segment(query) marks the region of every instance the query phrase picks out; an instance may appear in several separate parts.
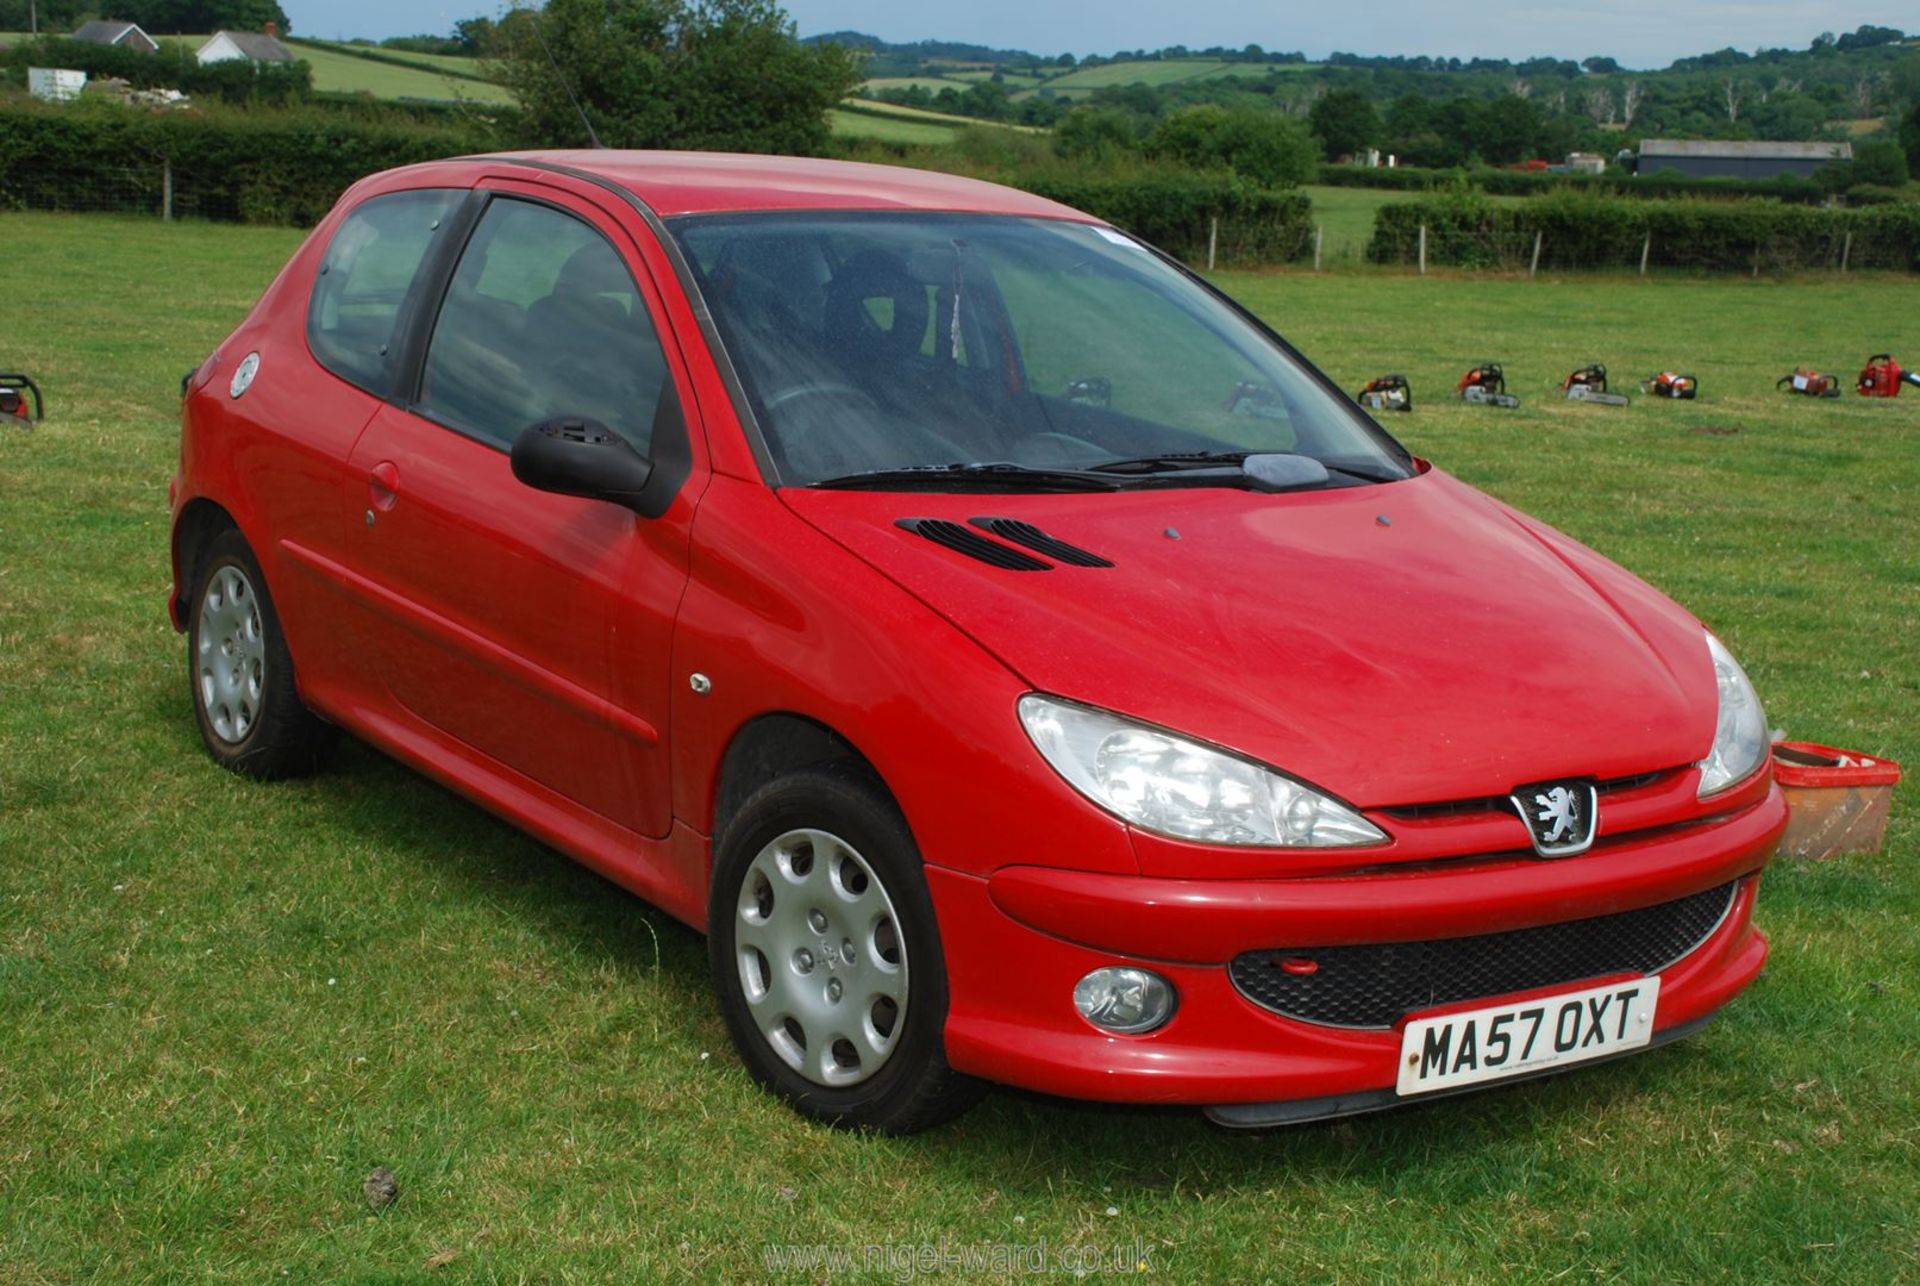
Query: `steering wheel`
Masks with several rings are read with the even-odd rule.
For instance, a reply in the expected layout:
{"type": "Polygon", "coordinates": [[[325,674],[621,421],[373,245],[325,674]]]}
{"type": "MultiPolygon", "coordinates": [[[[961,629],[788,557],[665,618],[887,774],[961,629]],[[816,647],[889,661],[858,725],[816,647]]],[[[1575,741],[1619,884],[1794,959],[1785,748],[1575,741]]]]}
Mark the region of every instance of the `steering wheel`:
{"type": "Polygon", "coordinates": [[[799,471],[819,478],[863,470],[927,463],[944,463],[968,458],[966,451],[948,439],[904,418],[889,419],[880,404],[866,392],[847,384],[830,381],[793,387],[771,397],[765,405],[769,416],[781,411],[783,423],[768,425],[779,453],[799,471]],[[834,405],[856,412],[838,420],[825,420],[834,405]],[[793,411],[813,399],[821,402],[818,410],[793,411]]]}

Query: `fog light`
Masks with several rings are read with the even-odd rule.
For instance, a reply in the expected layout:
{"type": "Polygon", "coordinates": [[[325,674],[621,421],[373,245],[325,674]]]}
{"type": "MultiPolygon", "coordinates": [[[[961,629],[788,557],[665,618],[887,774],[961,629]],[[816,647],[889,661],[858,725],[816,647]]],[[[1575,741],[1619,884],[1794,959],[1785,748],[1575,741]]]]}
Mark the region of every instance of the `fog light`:
{"type": "Polygon", "coordinates": [[[1074,988],[1074,1004],[1081,1016],[1104,1030],[1126,1034],[1147,1032],[1164,1024],[1173,1013],[1176,994],[1171,983],[1154,973],[1131,967],[1105,967],[1089,972],[1074,988]]]}

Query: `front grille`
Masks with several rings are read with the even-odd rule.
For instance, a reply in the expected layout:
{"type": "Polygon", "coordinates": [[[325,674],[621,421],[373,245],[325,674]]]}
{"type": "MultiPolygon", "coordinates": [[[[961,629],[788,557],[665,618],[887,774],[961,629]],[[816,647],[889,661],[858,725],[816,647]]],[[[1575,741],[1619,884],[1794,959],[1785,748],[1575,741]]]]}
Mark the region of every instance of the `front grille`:
{"type": "MultiPolygon", "coordinates": [[[[1422,821],[1457,815],[1496,812],[1513,813],[1510,796],[1488,796],[1428,803],[1385,807],[1380,810],[1388,816],[1400,821],[1422,821]]],[[[1664,778],[1671,770],[1659,770],[1594,783],[1597,792],[1600,796],[1642,788],[1664,778]]]]}
{"type": "Polygon", "coordinates": [[[1332,947],[1271,948],[1242,953],[1231,962],[1228,972],[1239,991],[1256,1004],[1287,1017],[1315,1023],[1357,1028],[1388,1028],[1410,1011],[1622,973],[1654,974],[1697,948],[1723,920],[1733,902],[1737,881],[1671,902],[1621,913],[1513,931],[1449,939],[1332,947]]]}

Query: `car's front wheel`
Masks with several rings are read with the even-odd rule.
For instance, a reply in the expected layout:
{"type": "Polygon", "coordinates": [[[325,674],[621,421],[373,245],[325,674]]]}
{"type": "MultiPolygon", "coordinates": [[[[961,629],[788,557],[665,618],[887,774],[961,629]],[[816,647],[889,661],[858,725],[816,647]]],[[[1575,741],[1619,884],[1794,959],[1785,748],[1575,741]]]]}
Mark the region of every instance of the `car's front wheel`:
{"type": "Polygon", "coordinates": [[[939,936],[917,849],[896,805],[870,774],[844,764],[798,771],[760,789],[744,803],[719,844],[709,911],[710,952],[714,981],[733,1042],[753,1075],[804,1113],[838,1126],[899,1134],[924,1129],[961,1113],[975,1100],[982,1086],[948,1067],[942,1045],[948,993],[939,936]]]}
{"type": "Polygon", "coordinates": [[[231,771],[259,778],[278,778],[308,774],[322,765],[335,740],[336,731],[302,704],[295,683],[292,662],[261,570],[241,532],[229,528],[214,538],[199,561],[191,596],[187,638],[189,676],[198,726],[211,757],[231,771]]]}

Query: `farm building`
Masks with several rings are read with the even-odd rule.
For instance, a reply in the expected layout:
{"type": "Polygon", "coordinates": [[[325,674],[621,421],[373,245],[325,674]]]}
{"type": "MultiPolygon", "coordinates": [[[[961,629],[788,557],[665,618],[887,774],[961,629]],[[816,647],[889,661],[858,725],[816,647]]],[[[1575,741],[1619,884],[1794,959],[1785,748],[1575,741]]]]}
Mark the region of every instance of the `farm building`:
{"type": "Polygon", "coordinates": [[[71,39],[92,43],[136,49],[142,52],[153,53],[158,51],[158,44],[135,23],[109,19],[89,21],[71,33],[71,39]]]}
{"type": "Polygon", "coordinates": [[[1644,175],[1671,172],[1688,177],[1763,179],[1787,176],[1811,177],[1830,162],[1852,159],[1852,145],[1845,142],[1770,142],[1766,141],[1646,140],[1640,145],[1638,173],[1644,175]]]}
{"type": "Polygon", "coordinates": [[[195,54],[197,62],[203,65],[243,59],[255,63],[289,64],[295,61],[293,54],[278,38],[277,24],[269,22],[263,32],[256,33],[228,31],[217,31],[195,54]]]}

